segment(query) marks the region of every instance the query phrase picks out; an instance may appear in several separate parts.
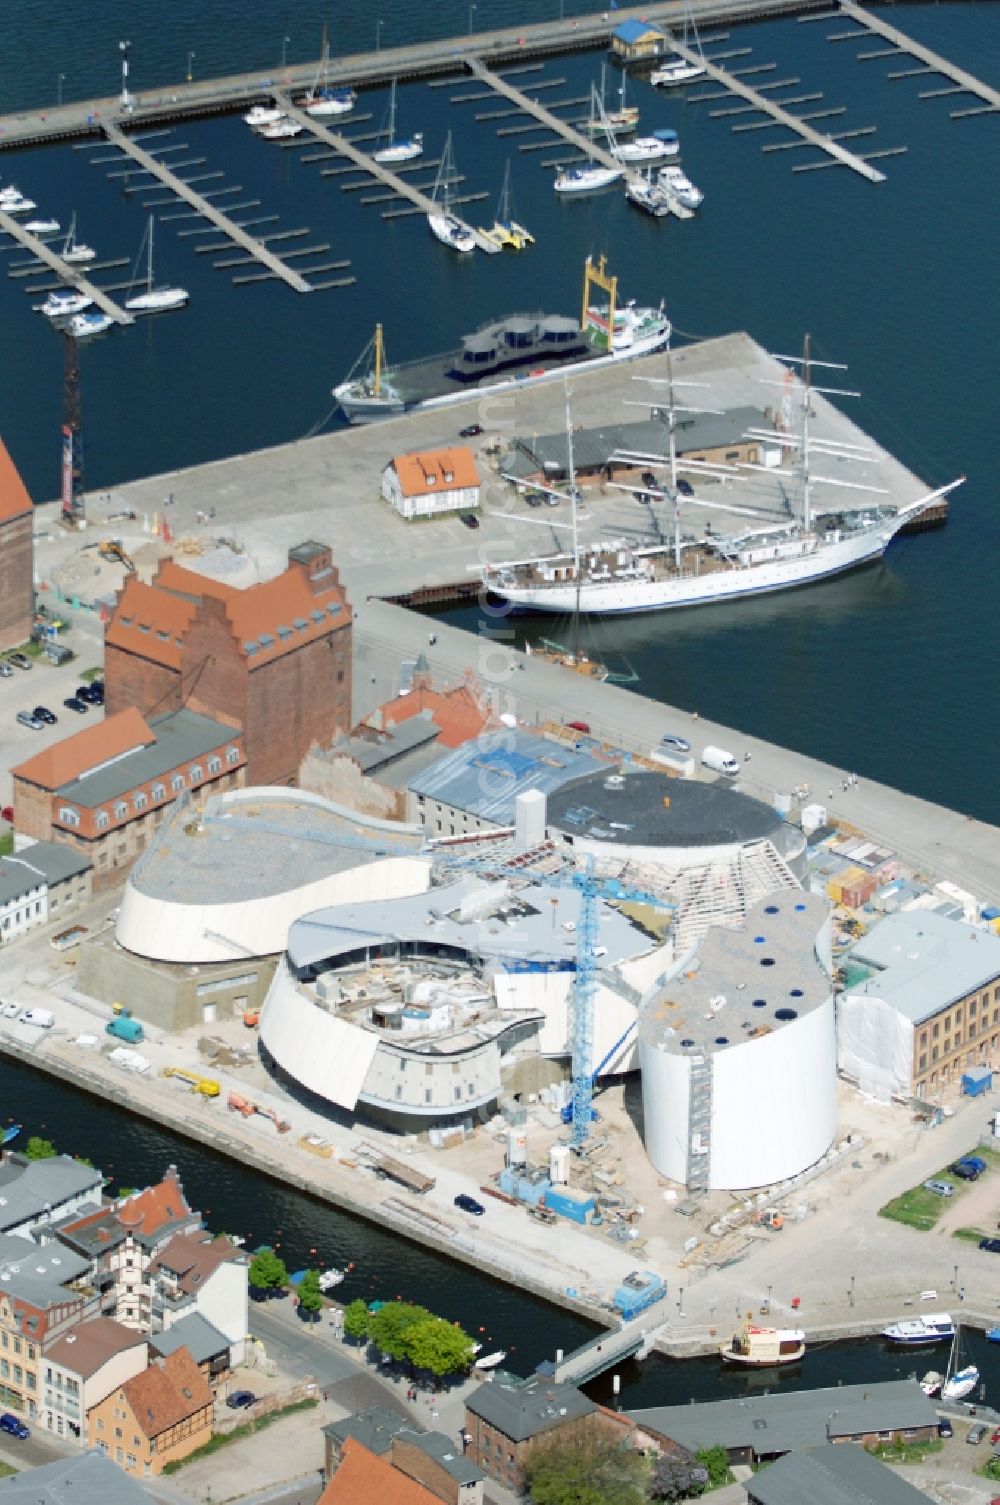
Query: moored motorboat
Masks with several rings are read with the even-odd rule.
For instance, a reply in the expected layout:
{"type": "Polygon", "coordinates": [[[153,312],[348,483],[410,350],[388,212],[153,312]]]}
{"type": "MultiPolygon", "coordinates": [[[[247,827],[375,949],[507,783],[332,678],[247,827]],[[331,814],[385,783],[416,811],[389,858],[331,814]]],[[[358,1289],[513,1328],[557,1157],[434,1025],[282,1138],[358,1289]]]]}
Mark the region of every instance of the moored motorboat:
{"type": "Polygon", "coordinates": [[[97,311],[77,313],[71,317],[67,326],[69,331],[77,339],[87,339],[104,333],[111,327],[114,321],[110,315],[104,312],[97,311]]]}
{"type": "Polygon", "coordinates": [[[264,127],[272,125],[284,118],[285,112],[278,108],[273,106],[254,105],[249,112],[242,117],[243,121],[254,130],[259,130],[264,127]]]}
{"type": "Polygon", "coordinates": [[[564,194],[586,193],[605,188],[618,181],[624,176],[623,168],[613,169],[598,163],[592,163],[585,166],[578,165],[561,170],[554,181],[554,187],[557,192],[564,194]]]}
{"type": "Polygon", "coordinates": [[[15,187],[11,186],[0,191],[0,211],[13,216],[24,213],[29,213],[37,208],[36,202],[23,194],[15,187]]]}
{"type": "Polygon", "coordinates": [[[51,318],[62,318],[77,314],[93,306],[93,299],[83,293],[67,289],[54,291],[49,294],[44,303],[38,306],[38,310],[51,318]]]}
{"type": "Polygon", "coordinates": [[[663,139],[658,135],[636,137],[633,141],[613,147],[612,152],[619,162],[629,165],[644,165],[658,162],[676,154],[679,148],[676,133],[671,132],[672,139],[663,139]]]}
{"type": "Polygon", "coordinates": [[[51,236],[59,233],[61,227],[58,220],[51,218],[36,218],[24,223],[23,229],[39,237],[51,236]]]}
{"type": "Polygon", "coordinates": [[[670,194],[648,178],[635,177],[626,185],[626,196],[628,201],[648,214],[657,218],[668,216],[672,211],[672,199],[670,194]]]}
{"type": "Polygon", "coordinates": [[[743,1328],[734,1334],[729,1344],[721,1346],[719,1352],[724,1361],[750,1367],[769,1367],[796,1362],[805,1354],[805,1333],[799,1329],[782,1329],[755,1326],[748,1319],[743,1328]]]}
{"type": "Polygon", "coordinates": [[[302,124],[287,117],[283,118],[261,128],[258,133],[264,140],[277,140],[294,138],[300,135],[305,128],[302,124]]]}
{"type": "Polygon", "coordinates": [[[986,1335],[987,1340],[994,1343],[1000,1343],[1000,1325],[987,1330],[986,1335]]]}
{"type": "Polygon", "coordinates": [[[938,1313],[899,1321],[888,1325],[882,1331],[882,1336],[893,1343],[905,1346],[924,1346],[951,1340],[955,1337],[955,1325],[949,1313],[938,1313]]]}
{"type": "Polygon", "coordinates": [[[675,87],[696,80],[706,75],[706,70],[703,64],[689,61],[678,54],[662,64],[650,74],[650,83],[655,87],[675,87]]]}
{"type": "Polygon", "coordinates": [[[698,208],[703,201],[705,195],[690,180],[680,165],[671,164],[660,168],[658,175],[658,180],[662,186],[674,194],[682,206],[691,210],[698,208]]]}
{"type": "Polygon", "coordinates": [[[919,1382],[922,1392],[930,1398],[936,1397],[940,1392],[945,1377],[939,1371],[929,1370],[919,1382]]]}

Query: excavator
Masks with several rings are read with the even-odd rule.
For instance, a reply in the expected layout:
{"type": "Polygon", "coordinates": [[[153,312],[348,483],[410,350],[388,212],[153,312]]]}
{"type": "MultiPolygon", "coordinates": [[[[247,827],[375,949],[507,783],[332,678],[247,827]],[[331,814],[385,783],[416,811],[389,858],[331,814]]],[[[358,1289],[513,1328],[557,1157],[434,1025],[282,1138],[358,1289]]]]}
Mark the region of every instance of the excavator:
{"type": "Polygon", "coordinates": [[[135,566],[120,540],[107,538],[100,541],[98,545],[98,552],[102,559],[121,563],[130,572],[135,572],[135,566]]]}
{"type": "Polygon", "coordinates": [[[245,1119],[257,1115],[264,1117],[272,1121],[278,1133],[283,1134],[289,1132],[291,1126],[288,1121],[280,1118],[274,1110],[262,1106],[234,1091],[230,1091],[228,1098],[228,1107],[230,1111],[239,1112],[245,1119]]]}
{"type": "Polygon", "coordinates": [[[162,1068],[161,1075],[165,1078],[173,1078],[188,1086],[190,1091],[206,1098],[217,1098],[220,1094],[220,1084],[216,1080],[200,1076],[197,1072],[183,1068],[170,1066],[162,1068]]]}

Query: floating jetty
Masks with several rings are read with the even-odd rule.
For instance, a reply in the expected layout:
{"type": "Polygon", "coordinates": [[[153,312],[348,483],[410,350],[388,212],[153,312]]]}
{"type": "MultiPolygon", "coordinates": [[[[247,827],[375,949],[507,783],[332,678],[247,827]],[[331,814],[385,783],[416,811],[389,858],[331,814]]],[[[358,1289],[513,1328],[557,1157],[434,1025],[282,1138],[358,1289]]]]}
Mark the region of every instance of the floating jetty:
{"type": "Polygon", "coordinates": [[[113,300],[99,287],[91,282],[74,266],[67,263],[44,242],[27,230],[13,217],[0,210],[0,228],[12,237],[34,256],[38,262],[43,263],[56,272],[61,282],[92,299],[94,303],[120,325],[131,325],[134,321],[133,316],[113,300]]]}

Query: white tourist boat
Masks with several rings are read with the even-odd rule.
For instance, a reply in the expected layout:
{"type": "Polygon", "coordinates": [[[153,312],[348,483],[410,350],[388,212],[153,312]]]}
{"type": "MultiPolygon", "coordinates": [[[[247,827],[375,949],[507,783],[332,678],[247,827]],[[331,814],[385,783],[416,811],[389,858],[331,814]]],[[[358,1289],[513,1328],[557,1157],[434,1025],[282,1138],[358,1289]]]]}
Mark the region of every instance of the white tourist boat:
{"type": "Polygon", "coordinates": [[[278,108],[272,106],[254,105],[247,114],[242,117],[244,122],[255,131],[274,124],[284,118],[285,112],[278,108]]]}
{"type": "Polygon", "coordinates": [[[674,195],[680,204],[688,210],[695,210],[702,204],[705,195],[690,180],[680,165],[671,164],[660,168],[658,175],[659,184],[674,195]]]}
{"type": "Polygon", "coordinates": [[[372,157],[375,162],[384,165],[390,165],[409,162],[422,156],[424,149],[422,133],[416,132],[411,137],[397,140],[395,136],[396,102],[396,79],[391,82],[387,130],[387,143],[372,152],[372,157]]]}
{"type": "MultiPolygon", "coordinates": [[[[144,314],[175,310],[181,308],[187,303],[189,295],[185,288],[154,285],[153,262],[153,247],[154,219],[150,214],[144,241],[147,251],[146,290],[125,300],[125,309],[130,312],[144,314]]],[[[141,258],[143,247],[141,243],[137,259],[141,258]]]]}
{"type": "Polygon", "coordinates": [[[956,1331],[954,1321],[949,1313],[940,1313],[901,1320],[890,1324],[882,1330],[882,1335],[889,1341],[901,1346],[924,1346],[953,1340],[956,1331]]]}
{"type": "Polygon", "coordinates": [[[91,247],[76,240],[76,217],[75,212],[71,219],[66,239],[60,254],[62,260],[69,265],[89,263],[96,258],[96,251],[91,247]]]}
{"type": "Polygon", "coordinates": [[[475,250],[476,242],[473,230],[452,211],[452,191],[456,178],[451,132],[447,136],[431,197],[436,208],[427,214],[427,222],[432,233],[441,243],[462,254],[469,253],[475,250]]]}
{"type": "Polygon", "coordinates": [[[111,327],[114,321],[110,315],[102,311],[95,310],[91,312],[83,312],[75,314],[70,318],[67,327],[70,333],[78,340],[91,338],[104,333],[111,327]]]}
{"type": "Polygon", "coordinates": [[[626,165],[636,165],[643,166],[657,163],[677,155],[679,148],[679,142],[676,131],[664,130],[648,136],[636,137],[633,141],[614,146],[612,152],[616,159],[626,165]]]}
{"type": "MultiPolygon", "coordinates": [[[[599,160],[591,149],[590,162],[559,169],[554,182],[555,191],[561,194],[581,194],[603,189],[620,180],[624,175],[624,167],[613,167],[599,160]]],[[[614,156],[615,150],[615,137],[596,89],[592,84],[589,129],[592,135],[599,130],[606,138],[608,149],[614,156]]]]}
{"type": "Polygon", "coordinates": [[[719,1352],[724,1361],[748,1367],[771,1367],[796,1362],[802,1358],[805,1352],[805,1333],[798,1329],[779,1329],[754,1325],[748,1319],[741,1330],[734,1334],[729,1344],[720,1347],[719,1352]]]}
{"type": "Polygon", "coordinates": [[[283,115],[281,119],[261,128],[258,133],[264,140],[278,140],[295,138],[302,134],[305,128],[302,124],[283,115]]]}
{"type": "MultiPolygon", "coordinates": [[[[562,614],[576,610],[589,615],[640,613],[721,603],[811,584],[879,560],[899,530],[962,483],[962,478],[899,508],[868,505],[857,511],[815,516],[812,488],[828,479],[811,475],[809,425],[812,391],[809,379],[808,341],[801,390],[802,436],[797,440],[785,435],[751,433],[798,451],[802,514],[796,521],[744,526],[735,534],[682,543],[674,425],[673,385],[668,358],[667,454],[635,456],[631,463],[665,466],[668,478],[660,495],[673,503],[674,537],[672,544],[641,547],[630,540],[606,541],[584,548],[577,543],[574,503],[573,550],[535,559],[487,563],[481,576],[486,589],[519,610],[562,614]]],[[[817,452],[844,461],[859,458],[854,448],[823,439],[816,442],[817,452]]],[[[880,489],[838,478],[830,484],[868,492],[880,489]]],[[[683,468],[692,474],[721,468],[688,461],[683,468]]],[[[734,502],[722,510],[759,516],[734,502]]]]}
{"type": "Polygon", "coordinates": [[[328,81],[329,63],[329,47],[327,31],[324,25],[321,62],[315,80],[307,93],[297,101],[299,107],[311,116],[318,118],[343,115],[352,112],[358,97],[353,89],[331,88],[328,81]]]}
{"type": "Polygon", "coordinates": [[[94,300],[83,293],[66,289],[51,292],[43,304],[38,306],[38,310],[52,319],[69,317],[92,307],[94,300]]]}

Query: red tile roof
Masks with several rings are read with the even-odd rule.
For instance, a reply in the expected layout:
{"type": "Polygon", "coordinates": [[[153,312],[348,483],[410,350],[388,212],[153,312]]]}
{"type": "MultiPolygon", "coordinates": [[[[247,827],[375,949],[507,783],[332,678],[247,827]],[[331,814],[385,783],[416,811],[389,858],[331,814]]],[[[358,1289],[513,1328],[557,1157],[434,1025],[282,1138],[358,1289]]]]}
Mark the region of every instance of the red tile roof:
{"type": "Polygon", "coordinates": [[[410,496],[434,494],[460,488],[479,487],[480,481],[472,449],[464,446],[435,451],[417,452],[393,457],[391,464],[395,468],[403,495],[410,496]]]}
{"type": "Polygon", "coordinates": [[[31,513],[32,509],[32,502],[16,467],[1,439],[0,440],[0,523],[31,513]]]}
{"type": "Polygon", "coordinates": [[[477,736],[491,719],[490,710],[481,705],[473,689],[466,683],[443,690],[419,687],[406,694],[386,703],[380,710],[382,723],[386,731],[426,711],[442,730],[437,742],[441,747],[455,748],[477,736]]]}
{"type": "Polygon", "coordinates": [[[122,1389],[140,1429],[150,1440],[213,1404],[211,1389],[186,1347],[182,1347],[152,1365],[145,1372],[126,1381],[122,1389]]]}
{"type": "Polygon", "coordinates": [[[91,770],[137,748],[152,746],[157,738],[137,708],[130,707],[56,743],[11,770],[12,777],[26,781],[53,792],[91,770]]]}
{"type": "Polygon", "coordinates": [[[440,1497],[367,1449],[355,1439],[349,1437],[343,1444],[342,1462],[319,1498],[317,1505],[379,1505],[440,1505],[440,1497]]]}
{"type": "Polygon", "coordinates": [[[120,1221],[145,1236],[155,1235],[164,1226],[190,1215],[192,1211],[177,1177],[168,1173],[162,1181],[133,1196],[128,1197],[117,1209],[120,1221]]]}

